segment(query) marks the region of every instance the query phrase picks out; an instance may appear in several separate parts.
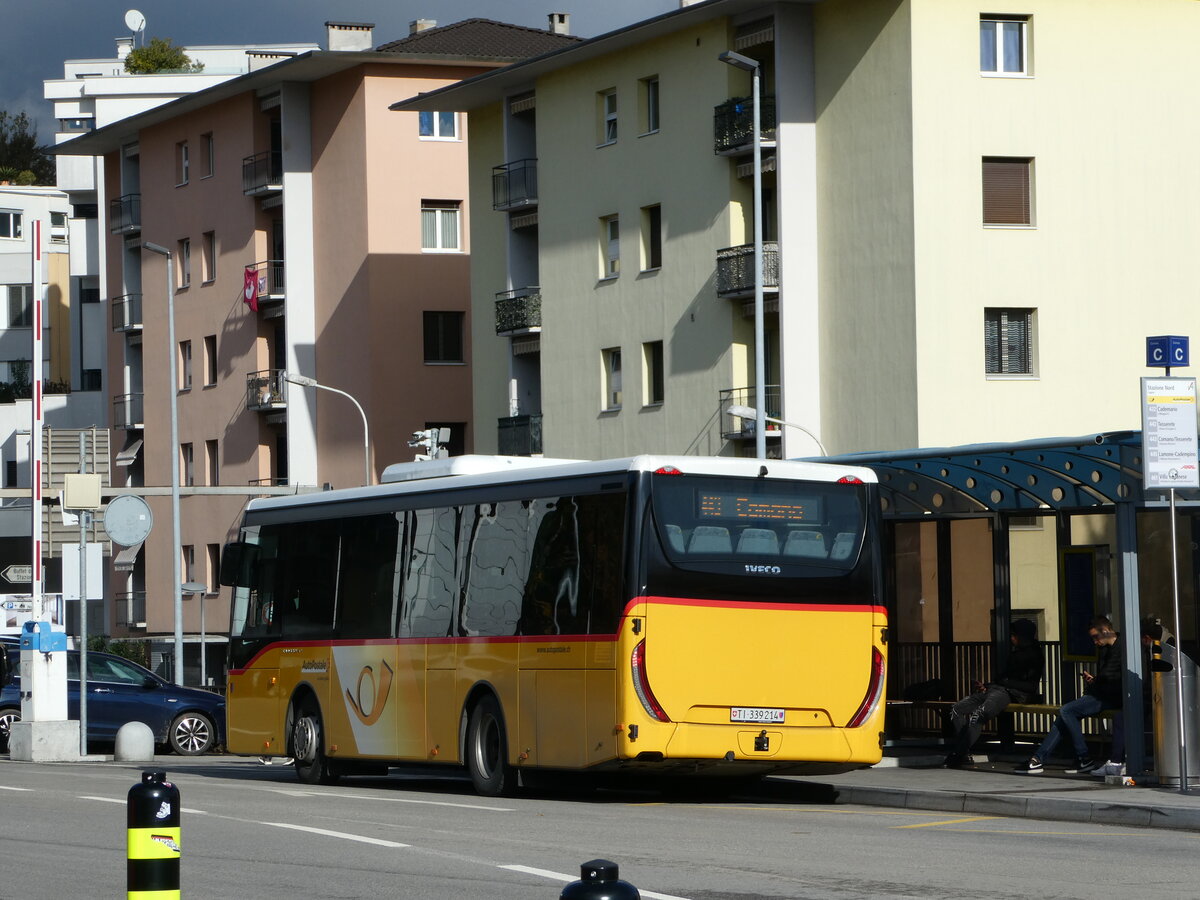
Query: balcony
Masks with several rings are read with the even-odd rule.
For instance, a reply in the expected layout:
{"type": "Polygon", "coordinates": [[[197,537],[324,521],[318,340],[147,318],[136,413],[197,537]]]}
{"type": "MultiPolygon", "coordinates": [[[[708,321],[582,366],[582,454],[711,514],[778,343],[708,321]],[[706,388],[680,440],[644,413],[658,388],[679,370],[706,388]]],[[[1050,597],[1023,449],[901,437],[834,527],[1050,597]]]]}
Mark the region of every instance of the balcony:
{"type": "Polygon", "coordinates": [[[140,193],[134,193],[125,195],[110,201],[110,233],[115,234],[122,234],[126,235],[138,233],[141,229],[140,193]]]}
{"type": "Polygon", "coordinates": [[[266,411],[286,410],[286,391],[287,383],[284,379],[285,370],[271,369],[252,373],[247,376],[246,406],[247,410],[266,411]]]}
{"type": "Polygon", "coordinates": [[[141,331],[143,327],[142,306],[142,293],[133,293],[113,298],[111,303],[112,311],[112,327],[114,332],[124,332],[141,331]]]}
{"type": "Polygon", "coordinates": [[[114,396],[113,405],[113,424],[115,428],[134,429],[144,429],[143,393],[138,393],[114,396]]]}
{"type": "Polygon", "coordinates": [[[146,591],[134,591],[130,592],[118,593],[114,595],[114,620],[117,627],[130,628],[146,628],[146,591]]]}
{"type": "Polygon", "coordinates": [[[529,286],[522,288],[496,294],[496,335],[508,336],[540,332],[542,323],[541,316],[541,301],[540,288],[536,286],[529,286]]]}
{"type": "Polygon", "coordinates": [[[248,481],[248,486],[259,487],[287,486],[289,480],[285,477],[264,477],[266,478],[252,479],[248,481]]]}
{"type": "Polygon", "coordinates": [[[258,303],[259,311],[263,318],[276,318],[284,314],[284,302],[286,297],[285,280],[285,264],[283,260],[268,260],[255,263],[247,268],[255,271],[258,278],[259,288],[258,303]]]}
{"type": "Polygon", "coordinates": [[[498,211],[506,211],[536,206],[538,201],[537,172],[537,159],[524,159],[492,168],[493,208],[498,211]]]}
{"type": "Polygon", "coordinates": [[[282,192],[282,151],[264,151],[244,158],[242,163],[243,183],[243,193],[247,196],[260,196],[282,192]]]}
{"type": "MultiPolygon", "coordinates": [[[[751,152],[753,144],[753,102],[751,98],[744,97],[731,99],[715,107],[714,112],[714,151],[717,155],[730,156],[751,152]]],[[[764,146],[774,146],[776,134],[776,120],[775,97],[769,96],[761,98],[761,141],[764,146]]]]}
{"type": "MultiPolygon", "coordinates": [[[[755,420],[751,418],[742,418],[729,415],[728,410],[734,406],[744,406],[756,409],[756,389],[751,387],[722,390],[719,395],[719,418],[722,440],[753,440],[755,436],[755,420]]],[[[764,415],[774,418],[781,418],[781,389],[779,385],[767,385],[765,389],[766,399],[764,415]]],[[[778,438],[780,434],[780,426],[776,423],[766,422],[766,438],[778,438]]]]}
{"type": "Polygon", "coordinates": [[[542,454],[542,414],[502,417],[498,421],[498,454],[508,456],[529,456],[542,454]]]}
{"type": "MultiPolygon", "coordinates": [[[[754,245],[750,243],[717,250],[717,293],[720,297],[736,299],[754,295],[754,245]]],[[[777,293],[779,288],[779,261],[778,242],[764,241],[762,262],[764,291],[777,293]]]]}

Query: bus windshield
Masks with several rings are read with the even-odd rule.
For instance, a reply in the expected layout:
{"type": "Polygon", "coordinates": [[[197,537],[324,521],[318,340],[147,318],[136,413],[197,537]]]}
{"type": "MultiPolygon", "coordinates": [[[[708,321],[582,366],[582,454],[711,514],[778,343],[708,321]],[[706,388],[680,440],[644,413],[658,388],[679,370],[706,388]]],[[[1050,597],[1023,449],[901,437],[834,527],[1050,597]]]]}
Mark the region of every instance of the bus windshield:
{"type": "Polygon", "coordinates": [[[865,491],[861,486],[835,483],[665,475],[652,479],[652,497],[655,525],[665,555],[674,565],[686,568],[692,563],[711,563],[720,561],[773,566],[817,566],[850,571],[858,561],[865,533],[865,491]]]}

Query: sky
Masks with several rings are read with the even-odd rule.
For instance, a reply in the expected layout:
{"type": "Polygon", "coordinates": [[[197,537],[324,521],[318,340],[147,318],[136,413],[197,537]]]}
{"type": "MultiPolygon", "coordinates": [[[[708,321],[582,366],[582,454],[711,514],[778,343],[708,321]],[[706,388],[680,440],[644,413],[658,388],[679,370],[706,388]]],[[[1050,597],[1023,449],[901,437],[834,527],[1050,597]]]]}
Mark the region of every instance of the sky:
{"type": "Polygon", "coordinates": [[[571,33],[588,38],[678,8],[678,0],[323,0],[199,0],[0,0],[4,25],[0,30],[0,108],[14,114],[24,110],[37,123],[40,143],[53,144],[55,127],[51,105],[43,99],[43,80],[62,77],[65,59],[115,58],[116,38],[129,35],[123,19],[127,9],[136,8],[147,18],[146,37],[166,37],[181,45],[311,42],[325,46],[325,21],[373,22],[375,45],[407,36],[409,23],[417,18],[435,19],[440,26],[475,16],[545,29],[549,12],[569,12],[571,33]]]}

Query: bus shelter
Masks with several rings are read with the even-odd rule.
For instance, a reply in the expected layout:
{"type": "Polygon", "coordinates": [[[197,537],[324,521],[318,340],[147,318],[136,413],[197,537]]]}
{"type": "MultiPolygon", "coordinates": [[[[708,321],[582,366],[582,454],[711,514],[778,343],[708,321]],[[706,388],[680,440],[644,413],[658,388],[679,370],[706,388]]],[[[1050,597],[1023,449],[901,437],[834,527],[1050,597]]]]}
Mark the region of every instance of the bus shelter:
{"type": "MultiPolygon", "coordinates": [[[[932,688],[944,701],[960,698],[1006,664],[1010,625],[1014,617],[1034,620],[1047,654],[1043,701],[1056,706],[1079,695],[1082,672],[1096,660],[1087,629],[1094,614],[1108,615],[1122,636],[1127,767],[1132,774],[1146,770],[1143,733],[1146,663],[1139,638],[1139,621],[1150,615],[1173,629],[1172,570],[1168,492],[1143,490],[1141,432],[1127,431],[1031,441],[842,455],[835,460],[871,467],[879,476],[884,519],[884,548],[890,628],[889,699],[932,688]]],[[[1200,491],[1176,491],[1181,647],[1194,659],[1200,636],[1196,598],[1200,559],[1200,491]]],[[[1052,716],[1025,712],[1018,730],[1037,735],[1051,728],[1052,716]]]]}

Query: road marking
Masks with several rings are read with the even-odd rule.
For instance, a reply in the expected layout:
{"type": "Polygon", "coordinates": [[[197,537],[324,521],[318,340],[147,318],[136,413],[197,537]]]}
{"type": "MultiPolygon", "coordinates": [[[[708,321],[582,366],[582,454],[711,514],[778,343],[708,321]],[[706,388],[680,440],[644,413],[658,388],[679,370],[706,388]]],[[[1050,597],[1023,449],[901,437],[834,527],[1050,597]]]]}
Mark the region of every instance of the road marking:
{"type": "MultiPolygon", "coordinates": [[[[85,800],[89,800],[124,805],[129,801],[115,798],[86,795],[81,795],[77,799],[85,800]]],[[[191,808],[181,807],[179,812],[194,815],[208,815],[207,811],[191,808]]]]}
{"type": "Polygon", "coordinates": [[[19,787],[6,786],[0,785],[0,790],[18,791],[27,792],[32,792],[34,789],[19,787]]]}
{"type": "MultiPolygon", "coordinates": [[[[519,872],[562,882],[573,882],[578,880],[577,876],[564,874],[542,869],[518,865],[500,865],[499,868],[512,871],[519,872]]],[[[639,889],[640,896],[644,898],[654,898],[654,900],[688,900],[686,898],[639,889]]]]}
{"type": "Polygon", "coordinates": [[[918,823],[891,827],[899,829],[907,829],[955,825],[970,822],[989,820],[993,820],[1001,817],[989,816],[974,817],[962,818],[932,822],[918,823]]]}
{"type": "Polygon", "coordinates": [[[405,848],[411,846],[407,844],[348,833],[286,823],[272,822],[259,822],[258,824],[300,831],[331,837],[343,839],[391,848],[405,848]]]}
{"type": "Polygon", "coordinates": [[[90,800],[125,805],[127,801],[114,798],[86,795],[78,796],[78,799],[85,800],[90,800]]]}

